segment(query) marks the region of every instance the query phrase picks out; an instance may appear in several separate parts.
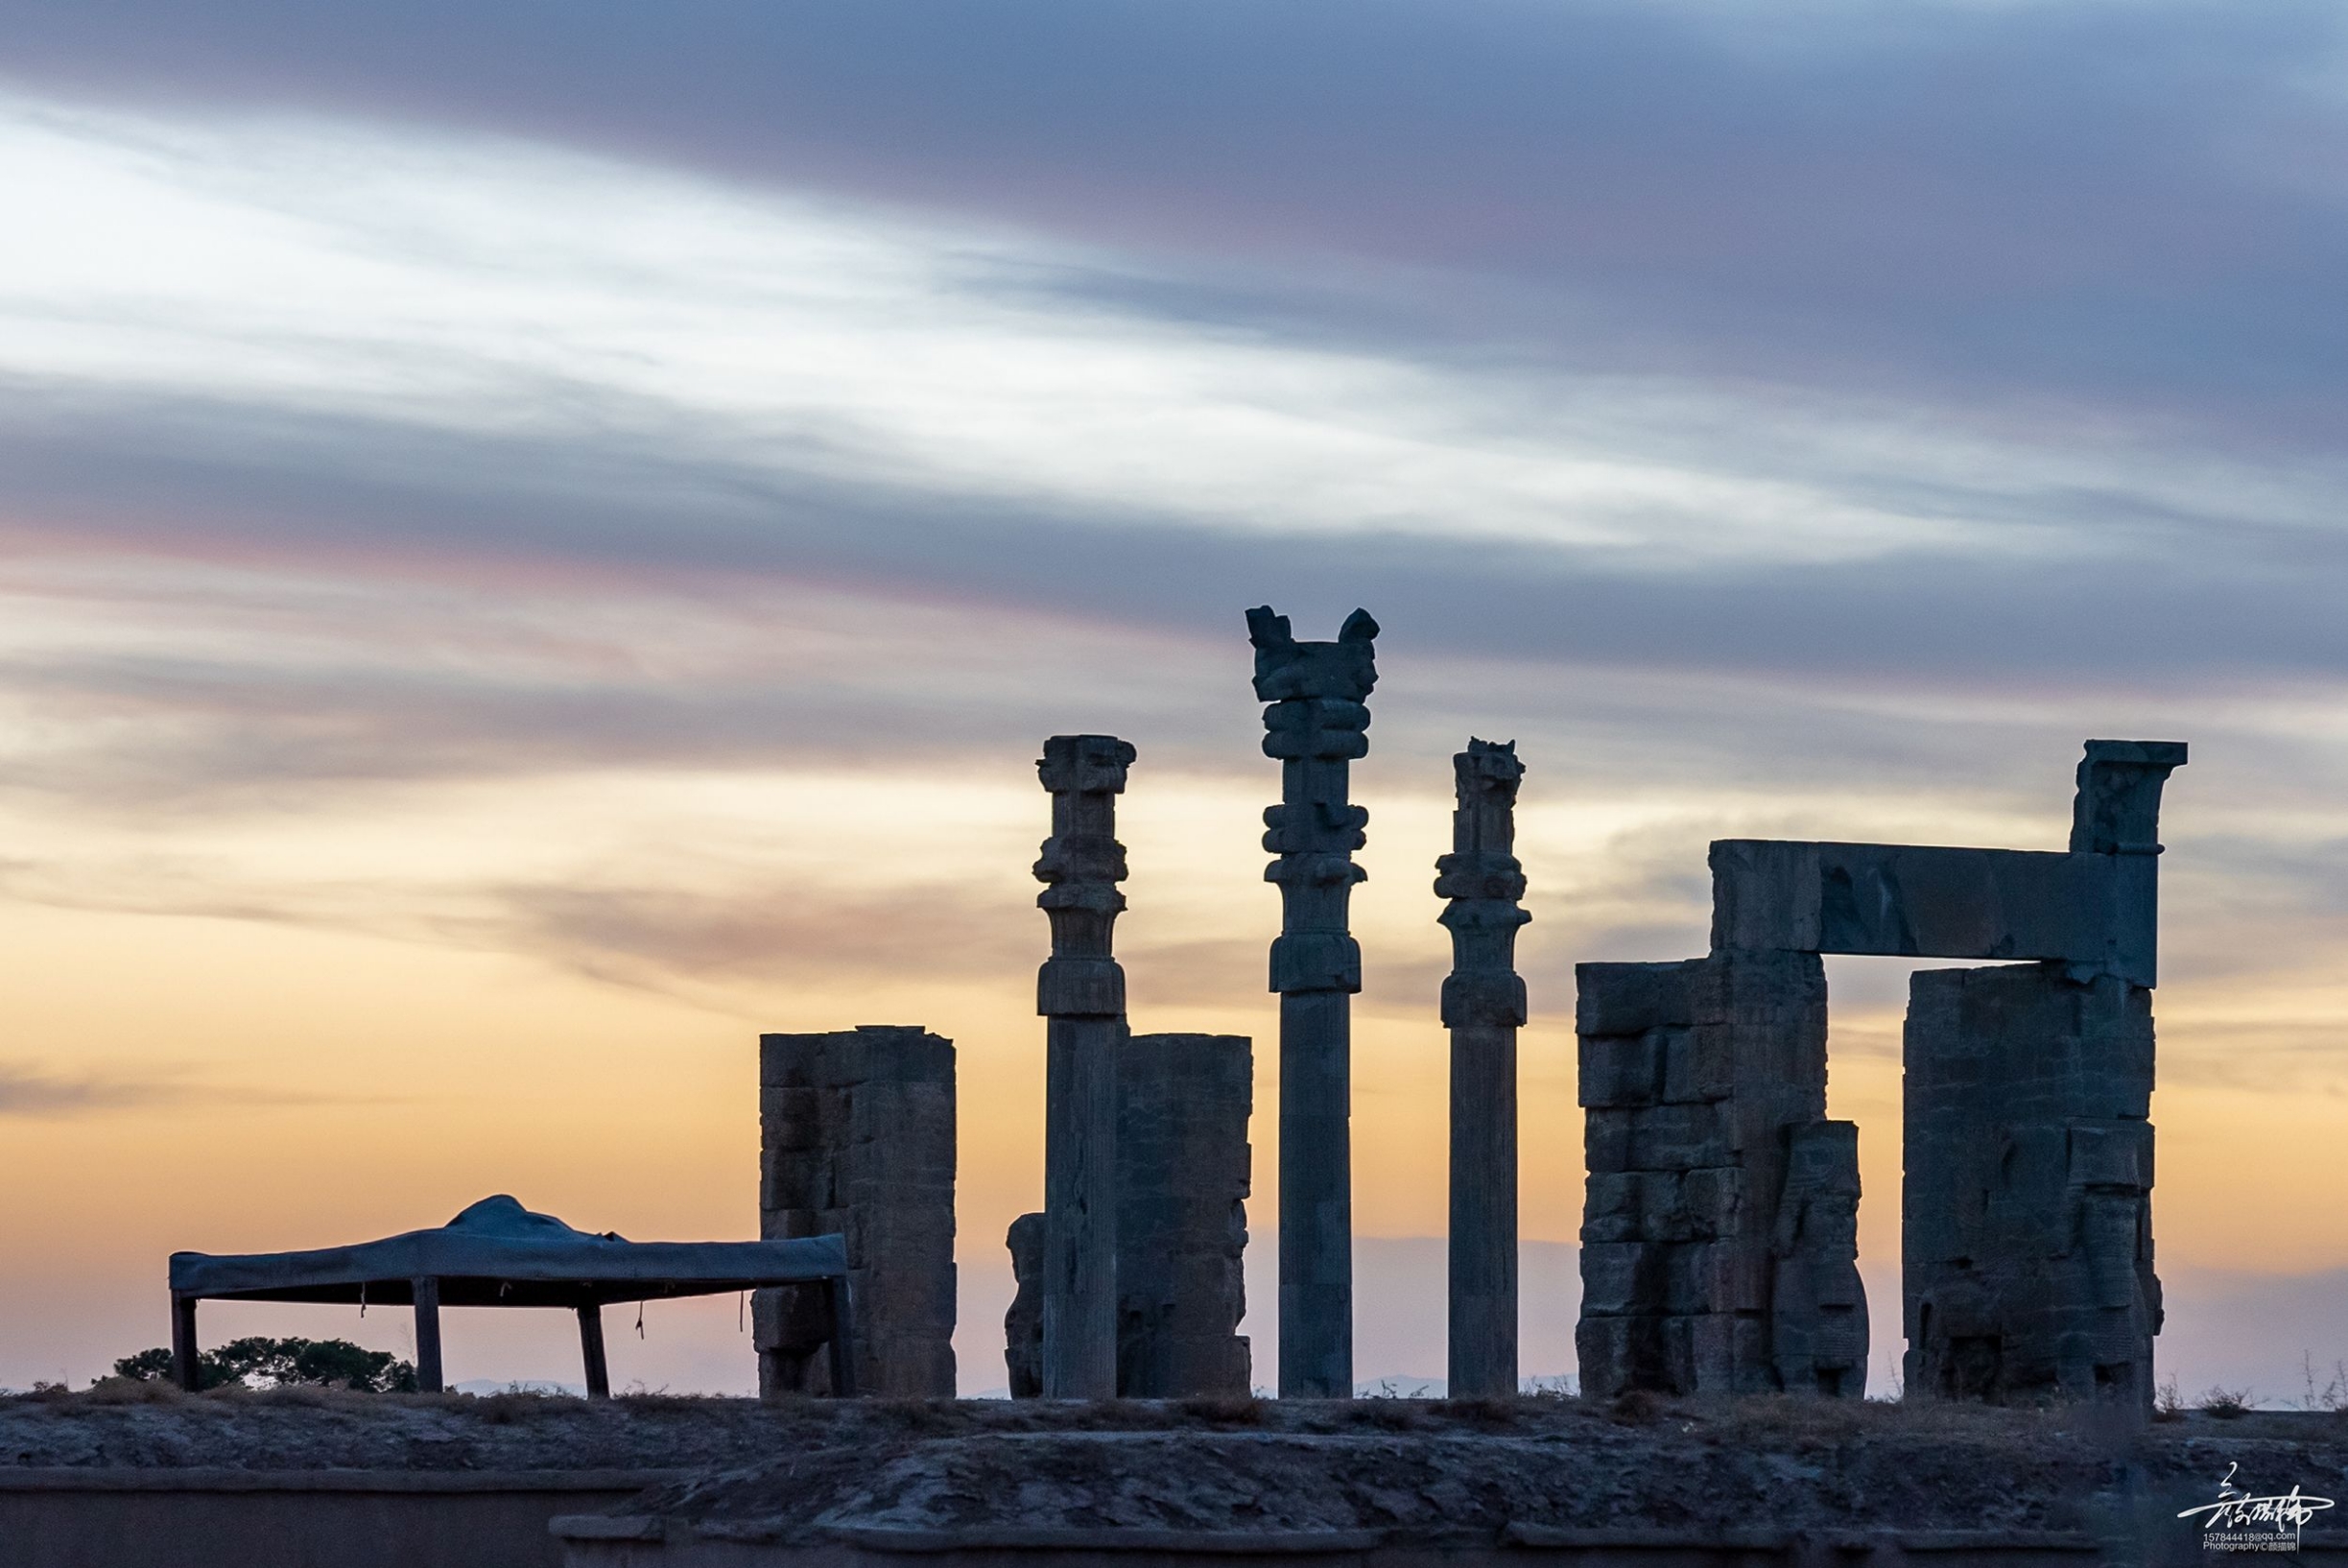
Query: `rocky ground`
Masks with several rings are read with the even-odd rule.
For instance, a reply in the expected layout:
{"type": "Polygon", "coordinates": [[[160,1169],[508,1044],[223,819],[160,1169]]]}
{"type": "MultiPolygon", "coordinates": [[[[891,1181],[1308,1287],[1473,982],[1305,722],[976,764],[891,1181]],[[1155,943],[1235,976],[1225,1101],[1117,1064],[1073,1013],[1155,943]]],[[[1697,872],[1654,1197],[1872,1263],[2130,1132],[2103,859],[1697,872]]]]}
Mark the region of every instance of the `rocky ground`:
{"type": "Polygon", "coordinates": [[[638,1396],[603,1403],[542,1395],[377,1396],[294,1390],[188,1394],[145,1384],[0,1399],[0,1465],[260,1469],[665,1469],[696,1472],[629,1504],[628,1511],[743,1527],[780,1539],[840,1530],[1366,1530],[1431,1537],[1528,1524],[1560,1528],[2101,1530],[2116,1508],[2173,1518],[2172,1503],[2213,1501],[2230,1463],[2246,1488],[2348,1498],[2348,1415],[2254,1413],[2225,1421],[2199,1413],[2132,1435],[2106,1430],[2076,1413],[1770,1398],[1717,1404],[1534,1398],[1491,1403],[1209,1401],[1067,1406],[1000,1402],[785,1402],[638,1396]]]}

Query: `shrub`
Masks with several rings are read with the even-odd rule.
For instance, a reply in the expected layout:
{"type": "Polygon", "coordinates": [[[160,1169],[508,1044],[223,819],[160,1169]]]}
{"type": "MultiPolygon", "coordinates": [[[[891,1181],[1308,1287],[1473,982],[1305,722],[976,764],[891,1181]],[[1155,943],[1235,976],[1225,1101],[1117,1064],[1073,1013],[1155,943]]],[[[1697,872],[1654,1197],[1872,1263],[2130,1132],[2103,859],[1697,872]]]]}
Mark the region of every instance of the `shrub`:
{"type": "Polygon", "coordinates": [[[2227,1419],[2238,1417],[2245,1414],[2252,1408],[2253,1396],[2248,1389],[2231,1390],[2218,1387],[2213,1387],[2202,1395],[2196,1406],[2200,1411],[2214,1417],[2227,1419]]]}
{"type": "MultiPolygon", "coordinates": [[[[413,1365],[387,1352],[371,1351],[345,1340],[275,1339],[254,1336],[233,1341],[199,1355],[199,1386],[203,1389],[234,1387],[264,1389],[296,1386],[338,1388],[375,1392],[415,1392],[417,1379],[413,1365]]],[[[115,1365],[115,1375],[137,1381],[166,1380],[172,1375],[173,1353],[157,1346],[121,1359],[115,1365]]]]}

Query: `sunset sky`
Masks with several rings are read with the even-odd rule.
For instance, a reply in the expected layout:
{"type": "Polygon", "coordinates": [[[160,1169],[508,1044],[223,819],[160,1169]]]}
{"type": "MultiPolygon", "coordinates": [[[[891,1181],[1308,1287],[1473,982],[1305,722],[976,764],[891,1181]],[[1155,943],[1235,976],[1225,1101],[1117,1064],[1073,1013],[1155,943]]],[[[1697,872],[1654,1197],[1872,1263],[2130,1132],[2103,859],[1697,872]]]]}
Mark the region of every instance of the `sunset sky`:
{"type": "MultiPolygon", "coordinates": [[[[1133,742],[1124,956],[1137,1029],[1250,1033],[1258,1043],[1250,1333],[1271,1384],[1275,1016],[1263,962],[1279,912],[1257,838],[1278,773],[1261,755],[1243,611],[1268,602],[1322,638],[1358,604],[1384,624],[1368,758],[1355,1081],[1360,1377],[1440,1375],[1445,1146],[1435,859],[1448,847],[1452,755],[1471,734],[1519,743],[1532,1024],[1523,1038],[1526,1374],[1570,1373],[1580,1178],[1571,965],[1703,951],[1710,839],[1785,836],[2061,848],[2083,738],[2188,740],[2167,804],[2155,1224],[2170,1313],[2160,1375],[2296,1399],[2348,1343],[2348,14],[2331,0],[1566,3],[1562,0],[889,0],[877,4],[14,0],[0,30],[0,1387],[90,1376],[166,1335],[166,1253],[321,1246],[439,1223],[486,1193],[645,1240],[754,1233],[756,1033],[917,1022],[959,1043],[963,1390],[1000,1387],[1007,1222],[1040,1201],[1043,923],[1030,868],[1050,816],[1032,763],[1049,733],[1109,731],[1133,742]]],[[[1898,1363],[1899,1026],[1908,962],[1834,959],[1833,1111],[1860,1122],[1878,1394],[1898,1363]]],[[[744,1392],[755,1373],[732,1298],[614,1317],[614,1383],[744,1392]]],[[[451,1379],[578,1378],[565,1319],[452,1313],[451,1379]]],[[[405,1351],[403,1313],[209,1307],[205,1332],[336,1333],[405,1351]]]]}

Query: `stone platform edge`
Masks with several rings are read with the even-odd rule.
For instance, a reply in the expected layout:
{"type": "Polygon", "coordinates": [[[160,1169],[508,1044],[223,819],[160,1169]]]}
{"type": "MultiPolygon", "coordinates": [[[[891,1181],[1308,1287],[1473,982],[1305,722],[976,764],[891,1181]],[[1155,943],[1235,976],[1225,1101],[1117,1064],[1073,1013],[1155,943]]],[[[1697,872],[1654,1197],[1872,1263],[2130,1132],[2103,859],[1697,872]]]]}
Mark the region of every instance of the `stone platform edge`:
{"type": "Polygon", "coordinates": [[[257,1470],[213,1467],[59,1466],[0,1468],[0,1491],[166,1492],[260,1492],[476,1494],[480,1493],[641,1490],[676,1482],[698,1472],[684,1469],[422,1470],[357,1469],[257,1470]]]}
{"type": "MultiPolygon", "coordinates": [[[[1133,1529],[1031,1530],[999,1528],[938,1530],[842,1527],[815,1532],[823,1542],[897,1556],[969,1552],[1172,1553],[1214,1556],[1358,1554],[1391,1545],[1513,1548],[1576,1552],[1719,1552],[1781,1554],[1808,1546],[1844,1554],[1887,1549],[1909,1555],[2008,1553],[2100,1556],[2106,1544],[2085,1532],[2019,1531],[1674,1531],[1560,1527],[1512,1521],[1496,1533],[1432,1542],[1377,1530],[1238,1532],[1133,1529]]],[[[754,1520],[695,1524],[648,1515],[560,1515],[550,1521],[549,1532],[562,1540],[766,1544],[785,1534],[779,1523],[754,1520]]]]}

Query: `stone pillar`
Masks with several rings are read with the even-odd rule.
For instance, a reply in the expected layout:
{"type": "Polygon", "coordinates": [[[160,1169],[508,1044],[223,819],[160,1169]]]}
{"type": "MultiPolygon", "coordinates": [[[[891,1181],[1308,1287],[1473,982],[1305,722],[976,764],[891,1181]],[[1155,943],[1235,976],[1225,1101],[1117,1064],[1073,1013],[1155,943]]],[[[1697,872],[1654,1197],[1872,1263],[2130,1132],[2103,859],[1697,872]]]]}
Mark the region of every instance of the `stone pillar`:
{"type": "MultiPolygon", "coordinates": [[[[1250,1185],[1251,1042],[1245,1036],[1154,1034],[1128,1037],[1119,1062],[1118,1278],[1120,1301],[1117,1392],[1129,1398],[1246,1394],[1251,1375],[1249,1341],[1235,1332],[1245,1313],[1245,1199],[1250,1185]]],[[[1006,1236],[1018,1292],[1006,1318],[1007,1363],[1013,1398],[1041,1394],[1044,1215],[1029,1213],[1014,1221],[1006,1236]]]]}
{"type": "Polygon", "coordinates": [[[1109,1398],[1117,1390],[1117,1059],[1126,1032],[1124,974],[1112,956],[1113,924],[1127,903],[1116,885],[1127,874],[1123,846],[1115,840],[1115,796],[1124,790],[1135,748],[1113,736],[1052,736],[1037,766],[1041,782],[1053,798],[1053,829],[1033,871],[1048,887],[1036,900],[1051,920],[1052,955],[1038,974],[1038,1011],[1047,1018],[1044,1273],[1041,1304],[1043,1392],[1049,1398],[1109,1398]]]}
{"type": "Polygon", "coordinates": [[[1160,1033],[1129,1037],[1120,1059],[1118,1277],[1120,1304],[1118,1393],[1133,1398],[1247,1394],[1251,1377],[1249,1341],[1236,1332],[1245,1310],[1243,1267],[1251,1165],[1247,1130],[1252,1103],[1252,1042],[1245,1036],[1160,1033]]]}
{"type": "MultiPolygon", "coordinates": [[[[955,1057],[952,1042],[913,1027],[865,1026],[838,1033],[761,1035],[761,1230],[766,1240],[843,1234],[855,1314],[859,1391],[886,1397],[953,1397],[957,1388],[952,1338],[956,1313],[954,1188],[956,1165],[955,1057]]],[[[755,1292],[754,1312],[762,1394],[826,1393],[831,1388],[824,1351],[829,1320],[821,1286],[806,1285],[755,1292]]]]}
{"type": "Polygon", "coordinates": [[[2106,974],[2080,984],[2055,962],[1919,972],[1912,977],[1906,1043],[1903,1263],[1909,1396],[1993,1400],[2101,1399],[2149,1412],[2153,1341],[2163,1318],[2151,1239],[2153,1033],[2149,990],[2106,974]]]}
{"type": "Polygon", "coordinates": [[[1822,964],[1814,953],[1729,951],[1671,963],[1577,964],[1580,1102],[1586,1108],[1587,1193],[1581,1257],[1584,1295],[1577,1338],[1583,1393],[1603,1398],[1635,1387],[1676,1394],[1762,1391],[1778,1387],[1769,1318],[1779,1201],[1788,1187],[1789,1151],[1825,1110],[1826,988],[1822,964]]]}
{"type": "Polygon", "coordinates": [[[1350,994],[1360,989],[1360,949],[1348,931],[1349,891],[1364,874],[1350,857],[1364,842],[1365,810],[1348,803],[1348,763],[1366,754],[1367,697],[1374,685],[1374,619],[1359,608],[1345,620],[1336,642],[1297,642],[1286,619],[1264,606],[1246,614],[1255,655],[1254,689],[1266,707],[1264,752],[1283,764],[1283,804],[1267,810],[1265,847],[1279,857],[1266,873],[1283,891],[1283,932],[1271,947],[1269,988],[1280,994],[1280,1393],[1285,1397],[1351,1397],[1353,1373],[1350,1221],[1350,994]]]}
{"type": "Polygon", "coordinates": [[[1453,935],[1454,966],[1441,990],[1441,1019],[1451,1033],[1448,1391],[1454,1398],[1509,1396],[1518,1391],[1517,1031],[1527,1020],[1526,987],[1512,966],[1515,933],[1530,916],[1519,907],[1527,882],[1512,851],[1514,804],[1523,771],[1513,745],[1472,740],[1454,759],[1457,794],[1453,852],[1438,860],[1435,892],[1450,900],[1440,919],[1453,935]]]}

